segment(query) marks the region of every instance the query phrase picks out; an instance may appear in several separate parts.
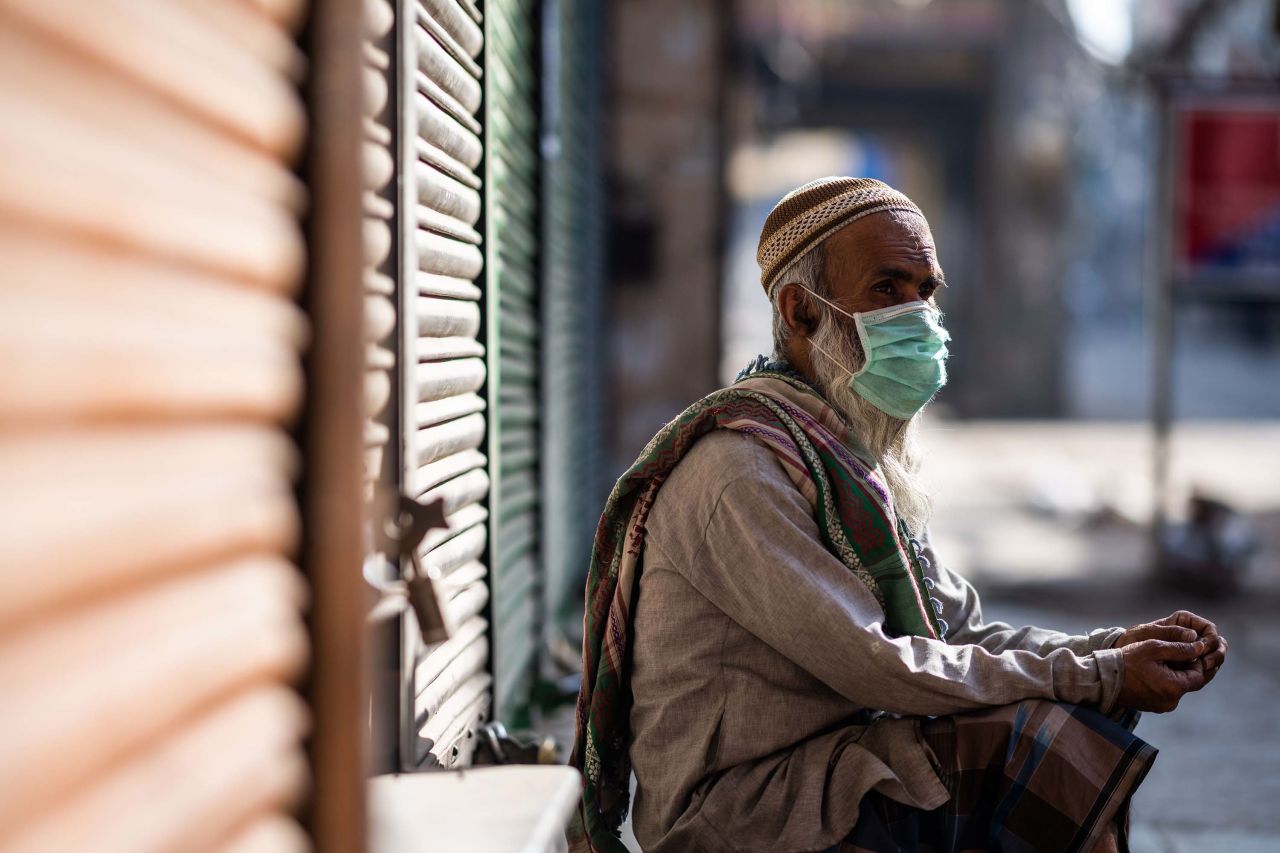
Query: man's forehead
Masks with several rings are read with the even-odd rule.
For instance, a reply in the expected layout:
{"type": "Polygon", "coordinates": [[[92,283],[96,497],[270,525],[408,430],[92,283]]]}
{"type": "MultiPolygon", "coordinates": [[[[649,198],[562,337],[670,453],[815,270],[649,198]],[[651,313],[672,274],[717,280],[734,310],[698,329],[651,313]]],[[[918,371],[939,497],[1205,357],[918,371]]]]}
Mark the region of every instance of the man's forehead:
{"type": "Polygon", "coordinates": [[[915,214],[903,211],[882,211],[856,220],[833,233],[826,242],[827,253],[849,249],[859,249],[864,250],[883,246],[892,248],[909,247],[932,254],[935,250],[932,234],[925,219],[915,214]]]}
{"type": "Polygon", "coordinates": [[[879,263],[888,259],[897,259],[904,263],[922,264],[932,266],[937,266],[936,249],[928,223],[923,217],[905,211],[884,211],[858,219],[835,232],[825,242],[824,249],[828,259],[843,266],[879,263]]]}

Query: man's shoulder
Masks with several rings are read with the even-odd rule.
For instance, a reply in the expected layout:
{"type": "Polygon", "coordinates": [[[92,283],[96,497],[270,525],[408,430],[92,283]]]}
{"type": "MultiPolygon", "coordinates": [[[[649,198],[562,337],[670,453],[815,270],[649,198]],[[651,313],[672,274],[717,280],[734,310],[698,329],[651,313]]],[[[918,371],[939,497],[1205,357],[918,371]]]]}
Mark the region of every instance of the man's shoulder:
{"type": "Polygon", "coordinates": [[[729,429],[716,429],[698,439],[677,464],[662,491],[673,485],[679,487],[692,487],[700,491],[707,491],[717,486],[724,487],[738,479],[762,476],[774,463],[773,454],[762,442],[745,432],[729,429]]]}
{"type": "Polygon", "coordinates": [[[668,535],[690,535],[703,529],[721,498],[730,487],[743,483],[763,490],[771,481],[786,477],[771,450],[751,435],[737,430],[717,429],[698,439],[677,464],[657,494],[650,519],[650,532],[664,538],[668,535]]]}

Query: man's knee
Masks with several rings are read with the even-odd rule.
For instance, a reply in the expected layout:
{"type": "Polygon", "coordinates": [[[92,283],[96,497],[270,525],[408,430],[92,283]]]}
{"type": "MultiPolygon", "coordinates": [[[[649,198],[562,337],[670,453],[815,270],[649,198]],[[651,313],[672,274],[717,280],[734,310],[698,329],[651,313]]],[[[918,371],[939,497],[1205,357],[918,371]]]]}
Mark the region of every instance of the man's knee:
{"type": "Polygon", "coordinates": [[[1047,727],[1056,728],[1080,711],[1077,705],[1042,699],[1028,699],[1006,705],[942,718],[924,729],[926,739],[943,763],[959,767],[969,767],[998,765],[1008,761],[1028,733],[1033,739],[1047,727]],[[943,756],[949,753],[954,756],[954,761],[948,761],[943,756]]]}

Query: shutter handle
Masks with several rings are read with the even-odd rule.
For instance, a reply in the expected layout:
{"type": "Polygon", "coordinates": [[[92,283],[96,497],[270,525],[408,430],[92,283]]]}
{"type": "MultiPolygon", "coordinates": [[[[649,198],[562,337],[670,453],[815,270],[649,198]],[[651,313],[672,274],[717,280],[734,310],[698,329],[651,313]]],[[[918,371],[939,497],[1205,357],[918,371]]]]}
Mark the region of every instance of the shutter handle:
{"type": "Polygon", "coordinates": [[[399,497],[396,518],[388,520],[388,533],[398,548],[409,604],[413,611],[424,643],[428,645],[446,641],[454,630],[436,586],[437,572],[423,565],[419,552],[422,541],[431,530],[448,528],[441,498],[425,505],[402,493],[399,497]]]}

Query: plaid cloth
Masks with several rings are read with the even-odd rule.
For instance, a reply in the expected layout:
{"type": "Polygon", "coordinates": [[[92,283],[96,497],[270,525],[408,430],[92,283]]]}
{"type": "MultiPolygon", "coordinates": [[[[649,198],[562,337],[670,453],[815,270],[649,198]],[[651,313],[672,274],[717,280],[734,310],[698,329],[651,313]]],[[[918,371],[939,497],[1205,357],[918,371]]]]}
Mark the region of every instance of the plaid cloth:
{"type": "Polygon", "coordinates": [[[1138,714],[1126,711],[1110,718],[1091,708],[1042,700],[1029,700],[991,710],[924,720],[921,733],[937,760],[939,775],[951,794],[949,803],[930,812],[909,807],[873,791],[863,799],[859,821],[844,841],[824,853],[885,853],[889,851],[1007,851],[1089,851],[1105,829],[1113,821],[1125,828],[1120,849],[1127,850],[1127,809],[1130,798],[1153,763],[1157,751],[1132,733],[1138,714]]]}

